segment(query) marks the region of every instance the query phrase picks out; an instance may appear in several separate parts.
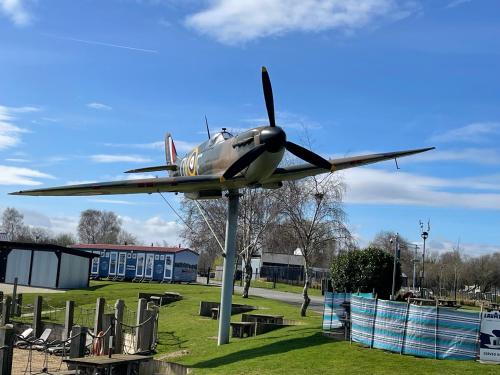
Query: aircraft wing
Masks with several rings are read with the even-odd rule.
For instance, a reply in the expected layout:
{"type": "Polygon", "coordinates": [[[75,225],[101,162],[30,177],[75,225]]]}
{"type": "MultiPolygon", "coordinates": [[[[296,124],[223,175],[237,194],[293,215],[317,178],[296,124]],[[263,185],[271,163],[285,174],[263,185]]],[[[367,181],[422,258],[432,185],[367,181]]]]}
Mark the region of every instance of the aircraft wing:
{"type": "MultiPolygon", "coordinates": [[[[365,165],[387,160],[395,159],[428,151],[434,149],[435,147],[400,151],[374,154],[364,155],[333,159],[328,160],[332,163],[332,172],[336,171],[365,165]]],[[[266,183],[270,183],[296,179],[312,176],[326,172],[325,169],[307,163],[281,168],[277,168],[275,172],[264,182],[266,183]]]]}
{"type": "Polygon", "coordinates": [[[180,177],[153,178],[105,182],[63,186],[47,188],[43,189],[27,190],[10,193],[12,195],[49,196],[84,196],[101,195],[124,194],[146,193],[169,192],[195,192],[201,190],[221,189],[220,176],[210,175],[204,176],[180,177]]]}

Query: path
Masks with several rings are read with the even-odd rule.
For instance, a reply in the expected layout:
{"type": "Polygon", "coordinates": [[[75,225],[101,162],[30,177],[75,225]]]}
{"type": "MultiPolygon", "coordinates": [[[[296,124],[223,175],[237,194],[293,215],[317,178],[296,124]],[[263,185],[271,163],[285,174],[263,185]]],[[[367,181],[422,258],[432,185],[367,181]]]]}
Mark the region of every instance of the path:
{"type": "MultiPolygon", "coordinates": [[[[278,291],[272,289],[260,288],[251,287],[249,293],[251,295],[276,300],[287,303],[295,305],[300,306],[303,300],[302,295],[299,293],[284,292],[278,291]]],[[[323,313],[323,297],[314,296],[310,296],[311,300],[308,310],[309,309],[319,313],[323,313]]],[[[243,291],[243,287],[235,286],[235,293],[241,294],[243,291]]],[[[199,277],[197,281],[201,284],[206,284],[206,279],[204,276],[203,278],[199,277]]],[[[210,280],[210,285],[221,285],[221,282],[214,280],[210,280]]]]}

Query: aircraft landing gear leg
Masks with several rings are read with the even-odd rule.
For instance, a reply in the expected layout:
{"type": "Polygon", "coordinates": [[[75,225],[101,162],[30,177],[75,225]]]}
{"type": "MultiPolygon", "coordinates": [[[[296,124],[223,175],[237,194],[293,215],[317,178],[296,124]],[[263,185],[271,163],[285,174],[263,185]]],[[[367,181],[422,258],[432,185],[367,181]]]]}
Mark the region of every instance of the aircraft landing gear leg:
{"type": "Polygon", "coordinates": [[[225,254],[223,266],[223,275],[219,316],[218,345],[228,344],[229,340],[230,323],[232,304],[233,281],[235,265],[235,255],[239,198],[241,194],[236,190],[234,191],[229,191],[227,195],[228,199],[228,212],[226,225],[225,254]]]}

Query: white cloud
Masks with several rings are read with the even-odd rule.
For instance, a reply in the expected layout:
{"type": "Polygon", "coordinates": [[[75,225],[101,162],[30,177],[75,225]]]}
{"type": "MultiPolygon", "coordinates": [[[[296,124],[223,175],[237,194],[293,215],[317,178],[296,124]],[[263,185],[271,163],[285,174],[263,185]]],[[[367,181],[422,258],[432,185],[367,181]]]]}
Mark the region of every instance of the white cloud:
{"type": "Polygon", "coordinates": [[[98,110],[105,110],[107,111],[112,110],[112,107],[108,105],[102,103],[96,102],[92,102],[87,104],[87,107],[98,110]]]}
{"type": "Polygon", "coordinates": [[[500,165],[500,151],[496,149],[478,148],[466,148],[459,150],[436,150],[422,154],[417,157],[404,159],[404,162],[418,163],[419,162],[432,162],[441,161],[445,162],[450,161],[461,161],[471,163],[487,165],[500,165]]]}
{"type": "MultiPolygon", "coordinates": [[[[475,257],[496,252],[500,252],[500,246],[496,245],[481,243],[475,243],[461,242],[437,239],[433,239],[428,242],[428,249],[431,251],[436,251],[440,253],[452,251],[458,248],[461,253],[468,256],[475,257]]],[[[420,248],[422,245],[420,242],[419,244],[420,248]]]]}
{"type": "Polygon", "coordinates": [[[19,163],[26,163],[30,162],[30,160],[21,158],[6,158],[5,160],[10,162],[19,163]]]}
{"type": "Polygon", "coordinates": [[[24,185],[33,186],[43,184],[37,179],[50,179],[55,178],[48,174],[35,170],[28,168],[13,167],[9,166],[0,165],[0,185],[24,185]]]}
{"type": "Polygon", "coordinates": [[[208,2],[208,8],[189,16],[185,22],[188,26],[223,43],[230,44],[235,44],[249,41],[264,37],[280,35],[295,31],[306,32],[318,32],[328,30],[351,31],[364,27],[382,19],[401,19],[407,17],[418,9],[415,1],[395,0],[213,0],[208,2]]]}
{"type": "Polygon", "coordinates": [[[8,107],[0,105],[0,150],[1,150],[16,146],[20,143],[21,139],[21,133],[25,133],[29,131],[14,124],[15,118],[13,115],[15,113],[23,113],[31,111],[35,107],[8,107]]]}
{"type": "Polygon", "coordinates": [[[98,203],[110,204],[125,205],[135,205],[136,203],[130,201],[113,199],[93,198],[92,199],[88,199],[89,202],[98,203]]]}
{"type": "Polygon", "coordinates": [[[430,141],[439,142],[470,142],[479,143],[491,140],[491,136],[500,135],[500,123],[494,122],[476,122],[457,128],[448,131],[441,134],[434,135],[430,139],[430,141]]]}
{"type": "Polygon", "coordinates": [[[0,12],[9,18],[15,25],[20,26],[24,26],[28,25],[31,21],[31,15],[26,11],[25,6],[25,0],[0,0],[0,12]]]}
{"type": "Polygon", "coordinates": [[[136,155],[121,155],[101,154],[97,154],[95,155],[91,155],[90,158],[93,161],[99,163],[106,163],[127,162],[136,163],[151,162],[151,159],[136,155]]]}
{"type": "MultiPolygon", "coordinates": [[[[164,151],[165,147],[164,141],[155,141],[157,142],[143,143],[134,143],[130,144],[120,143],[119,144],[115,143],[105,143],[104,145],[108,147],[117,147],[143,149],[160,150],[164,151]]],[[[178,152],[188,152],[195,148],[199,144],[196,143],[179,140],[174,139],[174,143],[178,152]]]]}
{"type": "Polygon", "coordinates": [[[145,220],[145,221],[136,219],[126,216],[120,216],[124,229],[129,232],[137,236],[142,241],[146,243],[154,242],[161,243],[164,241],[169,244],[176,245],[183,242],[180,237],[180,233],[183,228],[183,226],[174,221],[167,221],[159,216],[155,216],[145,220]]]}
{"type": "Polygon", "coordinates": [[[344,178],[347,188],[345,199],[347,203],[408,205],[444,207],[456,207],[470,209],[500,210],[500,176],[496,175],[461,179],[447,179],[424,176],[401,172],[391,172],[377,169],[365,168],[354,168],[343,172],[344,178]]]}
{"type": "Polygon", "coordinates": [[[471,2],[473,0],[453,0],[445,7],[448,8],[453,8],[458,6],[461,5],[471,2]]]}

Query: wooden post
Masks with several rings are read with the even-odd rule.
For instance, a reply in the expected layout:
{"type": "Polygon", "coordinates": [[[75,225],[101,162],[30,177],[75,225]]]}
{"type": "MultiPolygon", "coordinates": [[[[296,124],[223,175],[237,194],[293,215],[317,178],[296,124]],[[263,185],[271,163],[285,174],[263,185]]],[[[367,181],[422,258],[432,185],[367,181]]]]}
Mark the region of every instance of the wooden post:
{"type": "MultiPolygon", "coordinates": [[[[137,319],[136,324],[139,325],[145,320],[145,316],[147,301],[146,299],[141,298],[138,300],[137,311],[137,319]]],[[[140,326],[136,328],[136,341],[135,339],[136,349],[135,347],[136,352],[140,352],[142,347],[141,339],[142,331],[143,326],[140,326]]]]}
{"type": "Polygon", "coordinates": [[[105,305],[105,299],[101,297],[97,298],[96,305],[95,317],[94,328],[94,334],[97,336],[98,333],[103,330],[103,317],[105,305]]]}
{"type": "Polygon", "coordinates": [[[114,331],[113,333],[111,332],[112,322],[114,318],[114,313],[110,313],[112,314],[103,314],[102,327],[102,331],[104,332],[108,331],[103,337],[101,340],[101,346],[103,350],[103,354],[108,354],[109,348],[110,348],[109,343],[110,343],[109,339],[111,335],[114,335],[114,331]]]}
{"type": "Polygon", "coordinates": [[[0,291],[0,311],[2,311],[3,307],[4,294],[3,291],[0,291]]]}
{"type": "Polygon", "coordinates": [[[9,325],[1,327],[0,328],[0,375],[11,375],[13,354],[14,339],[15,337],[14,330],[12,325],[9,325]]]}
{"type": "Polygon", "coordinates": [[[12,302],[13,302],[11,306],[11,315],[13,315],[15,316],[17,308],[17,294],[18,278],[16,277],[15,276],[14,280],[12,298],[12,302]]]}
{"type": "Polygon", "coordinates": [[[65,318],[63,335],[62,340],[65,340],[71,336],[71,330],[73,326],[74,318],[74,301],[66,301],[65,318]]]}
{"type": "Polygon", "coordinates": [[[3,301],[2,310],[2,315],[0,325],[4,326],[10,322],[10,312],[12,300],[10,296],[5,296],[3,301]]]}
{"type": "Polygon", "coordinates": [[[42,329],[41,322],[42,304],[43,300],[42,296],[36,296],[35,299],[34,303],[33,320],[32,326],[33,330],[33,334],[37,339],[41,334],[42,329]]]}
{"type": "Polygon", "coordinates": [[[20,317],[22,313],[22,306],[23,294],[17,294],[16,300],[15,303],[15,307],[14,314],[16,317],[20,317]]]}
{"type": "Polygon", "coordinates": [[[69,358],[79,358],[84,357],[85,353],[86,342],[87,328],[78,325],[74,325],[72,329],[72,335],[75,339],[71,340],[70,347],[69,358]]]}
{"type": "Polygon", "coordinates": [[[122,354],[123,350],[123,329],[122,325],[125,305],[124,300],[118,299],[115,304],[115,329],[114,336],[115,338],[114,353],[122,354]]]}

